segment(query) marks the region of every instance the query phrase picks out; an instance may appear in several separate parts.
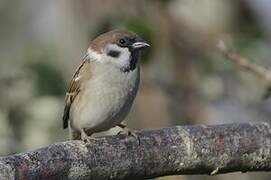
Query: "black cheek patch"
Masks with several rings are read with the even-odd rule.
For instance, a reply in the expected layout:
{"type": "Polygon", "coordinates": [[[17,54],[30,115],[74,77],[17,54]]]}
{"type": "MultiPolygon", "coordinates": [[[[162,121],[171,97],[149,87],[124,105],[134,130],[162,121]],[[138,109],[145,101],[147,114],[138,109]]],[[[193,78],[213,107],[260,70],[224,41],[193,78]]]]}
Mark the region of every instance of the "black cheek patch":
{"type": "Polygon", "coordinates": [[[111,57],[115,58],[119,57],[120,53],[119,51],[114,51],[112,50],[108,52],[107,55],[111,56],[111,57]]]}

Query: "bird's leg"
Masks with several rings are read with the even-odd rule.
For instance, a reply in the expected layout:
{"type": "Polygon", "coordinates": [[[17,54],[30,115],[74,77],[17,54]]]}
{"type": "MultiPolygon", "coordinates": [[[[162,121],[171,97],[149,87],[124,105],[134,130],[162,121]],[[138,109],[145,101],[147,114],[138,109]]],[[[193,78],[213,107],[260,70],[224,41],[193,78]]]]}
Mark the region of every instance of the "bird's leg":
{"type": "Polygon", "coordinates": [[[122,122],[121,124],[117,125],[119,127],[123,129],[128,127],[124,124],[122,122]]]}
{"type": "Polygon", "coordinates": [[[126,134],[126,135],[134,137],[137,141],[139,145],[140,141],[139,137],[135,132],[135,131],[130,130],[126,125],[121,123],[122,124],[116,125],[122,129],[123,130],[118,133],[121,134],[126,134]]]}
{"type": "Polygon", "coordinates": [[[81,140],[82,140],[87,143],[91,143],[90,142],[92,138],[90,137],[91,135],[88,136],[83,127],[81,130],[81,140]]]}

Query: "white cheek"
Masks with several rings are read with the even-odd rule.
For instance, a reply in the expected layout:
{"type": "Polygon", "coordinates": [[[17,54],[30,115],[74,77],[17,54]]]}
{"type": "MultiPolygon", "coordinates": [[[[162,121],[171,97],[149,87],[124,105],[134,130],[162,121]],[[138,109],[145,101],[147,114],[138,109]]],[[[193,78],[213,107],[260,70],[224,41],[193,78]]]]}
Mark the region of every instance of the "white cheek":
{"type": "Polygon", "coordinates": [[[130,60],[131,54],[128,48],[122,48],[120,55],[117,59],[115,59],[120,66],[121,64],[121,67],[128,66],[130,65],[130,60]]]}
{"type": "Polygon", "coordinates": [[[130,63],[130,60],[131,54],[128,48],[122,48],[116,45],[113,45],[111,44],[107,46],[102,54],[102,58],[101,59],[105,62],[109,62],[114,64],[118,66],[119,67],[128,67],[130,63]],[[119,51],[120,53],[119,57],[112,57],[106,54],[111,50],[112,51],[119,51]]]}
{"type": "Polygon", "coordinates": [[[100,61],[102,57],[102,54],[98,53],[90,48],[87,50],[87,52],[88,56],[91,61],[100,61]]]}

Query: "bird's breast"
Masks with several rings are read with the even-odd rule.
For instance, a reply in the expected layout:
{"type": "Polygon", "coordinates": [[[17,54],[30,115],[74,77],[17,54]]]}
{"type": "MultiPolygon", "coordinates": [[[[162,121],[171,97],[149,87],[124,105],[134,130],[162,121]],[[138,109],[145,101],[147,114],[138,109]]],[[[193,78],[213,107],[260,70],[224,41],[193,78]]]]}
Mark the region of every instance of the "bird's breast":
{"type": "Polygon", "coordinates": [[[90,79],[83,84],[80,92],[80,96],[77,100],[77,105],[74,112],[74,119],[80,121],[78,125],[85,128],[90,128],[103,125],[103,129],[109,128],[115,124],[120,123],[125,117],[128,113],[130,109],[137,92],[139,83],[139,69],[136,68],[135,70],[127,73],[122,72],[117,69],[108,68],[104,67],[98,67],[92,75],[96,77],[90,79]]]}

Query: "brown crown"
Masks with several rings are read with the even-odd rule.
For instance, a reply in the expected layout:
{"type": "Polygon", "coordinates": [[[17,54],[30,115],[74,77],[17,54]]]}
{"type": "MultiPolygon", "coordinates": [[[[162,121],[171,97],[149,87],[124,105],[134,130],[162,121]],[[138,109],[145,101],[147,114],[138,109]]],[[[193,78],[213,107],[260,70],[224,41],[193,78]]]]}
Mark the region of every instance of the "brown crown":
{"type": "Polygon", "coordinates": [[[139,37],[135,34],[135,33],[124,30],[113,30],[100,35],[92,41],[89,47],[94,50],[98,52],[101,52],[101,48],[102,49],[108,44],[114,44],[118,42],[121,38],[126,38],[124,37],[131,39],[139,37]]]}

